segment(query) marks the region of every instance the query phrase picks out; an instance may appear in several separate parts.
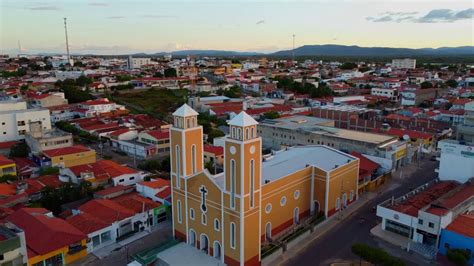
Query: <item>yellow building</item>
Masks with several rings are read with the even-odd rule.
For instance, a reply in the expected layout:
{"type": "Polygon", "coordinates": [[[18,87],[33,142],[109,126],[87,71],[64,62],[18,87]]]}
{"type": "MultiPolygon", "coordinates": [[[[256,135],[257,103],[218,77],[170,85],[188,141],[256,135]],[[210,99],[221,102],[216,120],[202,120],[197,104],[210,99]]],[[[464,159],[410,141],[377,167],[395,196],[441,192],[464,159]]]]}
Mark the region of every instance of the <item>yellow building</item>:
{"type": "Polygon", "coordinates": [[[87,236],[76,228],[65,221],[59,218],[54,217],[50,211],[43,208],[22,208],[9,215],[6,219],[20,228],[25,232],[27,253],[28,257],[28,265],[38,266],[43,265],[64,265],[69,264],[87,255],[87,236]]]}
{"type": "Polygon", "coordinates": [[[4,156],[0,155],[0,176],[7,175],[12,175],[16,176],[16,165],[14,161],[9,159],[4,156]]]}
{"type": "Polygon", "coordinates": [[[45,164],[45,165],[50,163],[51,166],[59,166],[70,167],[80,165],[95,163],[96,161],[96,151],[81,145],[74,145],[74,146],[55,149],[43,151],[42,156],[43,154],[44,159],[42,159],[42,165],[45,164]]]}
{"type": "Polygon", "coordinates": [[[261,265],[261,243],[277,236],[306,218],[321,213],[328,217],[335,214],[357,199],[358,174],[359,160],[352,156],[323,145],[295,147],[274,154],[263,160],[261,138],[257,136],[257,122],[243,111],[229,122],[230,134],[225,138],[224,153],[224,172],[217,175],[211,175],[203,166],[203,138],[202,127],[197,125],[197,112],[185,104],[173,113],[174,124],[170,131],[171,139],[171,175],[172,185],[173,231],[175,238],[184,241],[229,265],[261,265]]]}

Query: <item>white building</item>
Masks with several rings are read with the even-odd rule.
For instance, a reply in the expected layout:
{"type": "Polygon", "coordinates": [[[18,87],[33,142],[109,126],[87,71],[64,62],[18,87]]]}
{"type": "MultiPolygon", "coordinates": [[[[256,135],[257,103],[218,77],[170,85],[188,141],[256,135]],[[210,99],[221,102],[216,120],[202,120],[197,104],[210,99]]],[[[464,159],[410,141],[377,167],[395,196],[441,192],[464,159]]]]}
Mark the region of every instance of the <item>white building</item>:
{"type": "Polygon", "coordinates": [[[455,180],[462,183],[466,182],[470,178],[474,177],[474,145],[462,144],[456,140],[450,140],[446,139],[438,142],[438,148],[441,152],[440,157],[437,159],[440,161],[439,168],[435,170],[438,174],[439,180],[455,180]]]}
{"type": "Polygon", "coordinates": [[[75,111],[81,116],[84,117],[89,117],[102,113],[106,113],[119,109],[124,110],[125,108],[124,106],[111,102],[106,98],[103,98],[95,100],[90,100],[85,102],[81,102],[79,105],[80,108],[75,111]]]}
{"type": "Polygon", "coordinates": [[[59,80],[63,81],[67,79],[72,79],[76,80],[76,79],[85,74],[81,71],[56,71],[55,73],[55,77],[59,80]]]}
{"type": "Polygon", "coordinates": [[[388,98],[393,101],[398,101],[398,95],[399,97],[398,90],[394,88],[372,88],[371,91],[371,95],[384,97],[388,98]]]}
{"type": "Polygon", "coordinates": [[[404,58],[406,59],[393,59],[392,62],[392,67],[394,68],[411,69],[415,69],[416,67],[416,59],[404,58]]]}
{"type": "Polygon", "coordinates": [[[129,56],[127,63],[129,69],[140,69],[143,65],[147,65],[151,63],[151,58],[134,58],[131,56],[129,56]]]}
{"type": "Polygon", "coordinates": [[[40,122],[42,129],[47,130],[51,129],[51,123],[49,110],[45,109],[27,109],[25,101],[0,101],[0,142],[24,139],[24,135],[30,131],[30,123],[36,122],[40,122]]]}

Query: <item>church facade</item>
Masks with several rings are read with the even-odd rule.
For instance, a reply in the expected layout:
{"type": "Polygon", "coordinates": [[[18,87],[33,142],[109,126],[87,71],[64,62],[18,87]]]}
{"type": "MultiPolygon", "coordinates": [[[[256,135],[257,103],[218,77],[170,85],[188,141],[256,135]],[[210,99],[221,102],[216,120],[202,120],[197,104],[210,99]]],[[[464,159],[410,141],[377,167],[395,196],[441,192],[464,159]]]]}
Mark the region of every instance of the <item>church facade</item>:
{"type": "Polygon", "coordinates": [[[173,231],[174,237],[187,243],[228,265],[261,265],[261,244],[295,225],[305,218],[319,213],[329,217],[346,207],[357,199],[357,191],[359,162],[357,158],[322,145],[296,147],[275,153],[268,157],[262,159],[262,140],[257,135],[257,122],[243,111],[229,122],[229,135],[225,138],[224,153],[224,172],[214,176],[204,168],[203,151],[203,128],[197,124],[197,112],[185,104],[173,113],[174,122],[170,132],[170,146],[172,195],[173,231]]]}

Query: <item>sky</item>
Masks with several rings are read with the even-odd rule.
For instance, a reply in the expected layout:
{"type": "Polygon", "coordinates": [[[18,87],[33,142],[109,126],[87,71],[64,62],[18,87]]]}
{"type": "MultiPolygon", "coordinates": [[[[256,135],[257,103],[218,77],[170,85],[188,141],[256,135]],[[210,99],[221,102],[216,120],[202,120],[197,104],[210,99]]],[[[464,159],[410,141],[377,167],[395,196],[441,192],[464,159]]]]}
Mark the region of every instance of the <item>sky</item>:
{"type": "Polygon", "coordinates": [[[74,0],[52,1],[1,0],[0,4],[1,44],[0,53],[18,53],[20,40],[21,53],[56,52],[64,53],[65,49],[64,27],[63,18],[67,16],[69,40],[71,53],[119,54],[141,52],[149,53],[193,49],[205,49],[268,52],[291,48],[294,33],[296,47],[308,44],[331,44],[414,48],[474,45],[474,9],[472,1],[440,0],[334,0],[294,1],[290,0],[256,1],[245,0],[235,1],[225,0],[215,1],[107,0],[74,0]]]}

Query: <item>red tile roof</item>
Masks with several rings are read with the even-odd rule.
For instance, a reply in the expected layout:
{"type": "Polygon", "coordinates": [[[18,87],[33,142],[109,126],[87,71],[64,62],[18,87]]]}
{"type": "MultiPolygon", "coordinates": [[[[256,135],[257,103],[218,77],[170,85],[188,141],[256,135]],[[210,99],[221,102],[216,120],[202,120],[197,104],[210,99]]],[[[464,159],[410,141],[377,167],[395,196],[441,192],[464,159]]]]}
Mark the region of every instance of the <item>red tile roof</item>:
{"type": "Polygon", "coordinates": [[[44,155],[50,158],[54,157],[67,155],[79,153],[84,152],[90,151],[92,150],[82,145],[75,145],[73,146],[67,147],[54,149],[45,151],[43,151],[43,155],[44,155]]]}
{"type": "Polygon", "coordinates": [[[77,176],[84,172],[90,172],[94,173],[95,178],[99,180],[114,178],[126,174],[133,174],[138,172],[133,169],[126,166],[123,166],[113,161],[107,160],[100,160],[92,164],[88,164],[70,167],[69,169],[77,176]]]}
{"type": "Polygon", "coordinates": [[[364,177],[366,177],[363,175],[370,175],[380,167],[380,164],[377,163],[369,159],[363,155],[359,153],[355,152],[351,152],[350,154],[355,157],[359,158],[359,178],[364,177]]]}
{"type": "Polygon", "coordinates": [[[0,183],[0,197],[7,197],[11,196],[16,195],[16,185],[12,184],[2,183],[0,183]]]}
{"type": "Polygon", "coordinates": [[[130,129],[128,128],[123,128],[116,130],[108,134],[111,136],[113,136],[117,137],[121,135],[130,131],[130,129]]]}
{"type": "Polygon", "coordinates": [[[14,145],[18,143],[17,141],[7,141],[5,142],[0,142],[0,149],[9,149],[14,145]]]}
{"type": "Polygon", "coordinates": [[[100,99],[94,100],[90,100],[83,102],[82,102],[79,104],[86,105],[98,105],[109,104],[113,104],[113,102],[111,102],[106,98],[102,98],[100,99]]]}
{"type": "Polygon", "coordinates": [[[155,189],[164,187],[169,186],[170,186],[170,180],[167,180],[162,178],[158,178],[153,181],[143,181],[138,184],[149,187],[155,189]]]}
{"type": "Polygon", "coordinates": [[[74,215],[67,218],[66,217],[66,222],[67,222],[75,227],[85,234],[89,234],[110,226],[111,224],[107,223],[96,217],[88,213],[79,213],[81,214],[74,215]]]}
{"type": "Polygon", "coordinates": [[[207,152],[215,154],[217,156],[223,155],[224,151],[223,147],[211,145],[206,144],[205,146],[204,144],[204,151],[207,152]]]}
{"type": "Polygon", "coordinates": [[[9,164],[13,164],[15,163],[14,161],[9,159],[2,155],[0,155],[0,166],[9,165],[9,164]]]}
{"type": "Polygon", "coordinates": [[[22,229],[25,233],[27,247],[32,252],[28,252],[28,256],[36,254],[43,255],[78,242],[86,238],[86,235],[65,221],[56,217],[52,217],[45,215],[50,212],[43,208],[23,208],[6,217],[8,218],[6,219],[22,229]]]}
{"type": "Polygon", "coordinates": [[[80,206],[79,209],[81,212],[88,213],[93,216],[99,219],[108,224],[111,224],[116,221],[120,221],[132,216],[135,214],[133,211],[120,205],[113,201],[108,199],[94,199],[80,206]]]}
{"type": "Polygon", "coordinates": [[[116,193],[116,192],[125,191],[126,191],[133,188],[133,186],[132,185],[128,186],[119,185],[115,186],[103,189],[98,191],[94,193],[94,195],[103,196],[104,196],[116,193]]]}
{"type": "Polygon", "coordinates": [[[136,192],[133,192],[128,194],[124,195],[111,199],[112,201],[121,206],[128,209],[133,211],[135,213],[140,213],[144,211],[147,211],[158,207],[162,205],[161,204],[153,201],[140,195],[136,192]]]}
{"type": "Polygon", "coordinates": [[[390,208],[394,209],[393,210],[401,212],[414,217],[418,217],[418,211],[429,204],[458,186],[458,183],[451,181],[443,181],[435,184],[413,196],[409,197],[408,199],[396,204],[390,208]]]}
{"type": "Polygon", "coordinates": [[[472,214],[463,214],[458,216],[446,229],[453,232],[472,238],[474,238],[474,214],[470,213],[472,214]]]}
{"type": "Polygon", "coordinates": [[[157,193],[155,196],[161,199],[165,199],[170,198],[171,194],[171,187],[166,187],[165,189],[157,193]]]}
{"type": "Polygon", "coordinates": [[[161,130],[157,129],[159,130],[154,130],[146,131],[147,134],[153,137],[158,140],[167,139],[169,139],[170,135],[168,130],[161,130]]]}

